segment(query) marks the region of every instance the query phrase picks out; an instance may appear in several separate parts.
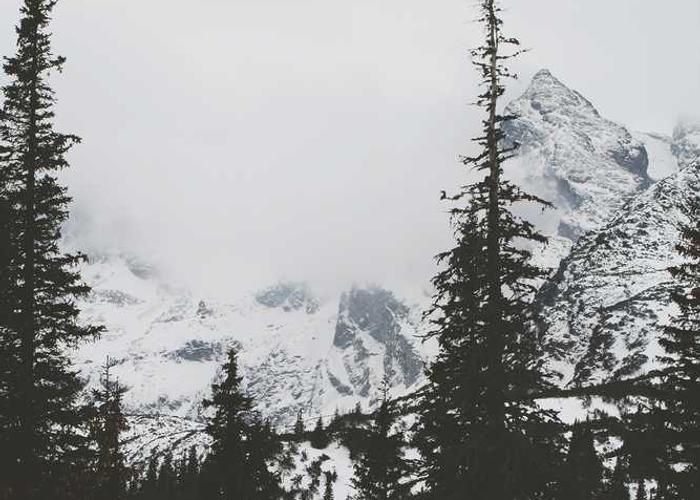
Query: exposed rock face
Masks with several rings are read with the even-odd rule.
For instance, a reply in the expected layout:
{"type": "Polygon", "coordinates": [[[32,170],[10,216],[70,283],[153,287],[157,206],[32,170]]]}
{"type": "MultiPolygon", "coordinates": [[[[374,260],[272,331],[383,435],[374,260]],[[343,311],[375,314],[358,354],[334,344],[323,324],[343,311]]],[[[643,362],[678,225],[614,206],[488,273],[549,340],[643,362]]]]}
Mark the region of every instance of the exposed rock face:
{"type": "Polygon", "coordinates": [[[673,153],[677,158],[680,166],[683,167],[694,164],[700,163],[700,121],[691,121],[687,120],[682,122],[674,129],[673,138],[673,142],[671,148],[673,153]]]}
{"type": "Polygon", "coordinates": [[[221,359],[223,354],[223,349],[221,344],[217,343],[211,343],[196,339],[186,342],[184,346],[174,351],[173,356],[177,359],[184,361],[191,361],[206,362],[221,359]]]}
{"type": "Polygon", "coordinates": [[[680,258],[675,250],[681,226],[688,223],[691,203],[696,203],[700,194],[700,165],[690,165],[661,181],[626,204],[617,216],[599,230],[590,233],[581,238],[552,281],[543,287],[540,297],[548,327],[547,338],[553,348],[561,348],[558,365],[566,375],[566,383],[581,384],[628,377],[651,367],[660,353],[657,341],[670,313],[669,294],[672,284],[667,268],[680,258]]]}
{"type": "Polygon", "coordinates": [[[520,167],[513,175],[530,190],[555,203],[558,209],[559,223],[555,233],[574,242],[586,232],[601,227],[633,195],[646,188],[651,181],[647,175],[648,157],[643,144],[634,138],[624,127],[602,117],[590,102],[579,93],[566,87],[546,69],[537,73],[527,91],[507,107],[505,112],[518,117],[504,125],[507,140],[518,142],[522,147],[514,167],[505,166],[507,171],[520,167]]]}
{"type": "Polygon", "coordinates": [[[312,314],[318,311],[319,305],[317,300],[313,295],[306,284],[302,283],[291,283],[281,283],[266,289],[256,295],[256,300],[261,304],[271,308],[280,308],[286,311],[295,311],[303,309],[308,313],[312,314]]]}
{"type": "Polygon", "coordinates": [[[415,328],[410,322],[410,311],[408,307],[396,299],[392,292],[376,287],[363,289],[355,288],[341,297],[333,345],[343,351],[344,365],[354,391],[365,397],[369,395],[370,387],[371,364],[367,362],[370,356],[383,356],[383,373],[388,373],[394,383],[411,386],[419,379],[423,370],[423,361],[415,351],[405,333],[415,332],[415,328]],[[375,348],[380,347],[381,353],[375,348]]]}

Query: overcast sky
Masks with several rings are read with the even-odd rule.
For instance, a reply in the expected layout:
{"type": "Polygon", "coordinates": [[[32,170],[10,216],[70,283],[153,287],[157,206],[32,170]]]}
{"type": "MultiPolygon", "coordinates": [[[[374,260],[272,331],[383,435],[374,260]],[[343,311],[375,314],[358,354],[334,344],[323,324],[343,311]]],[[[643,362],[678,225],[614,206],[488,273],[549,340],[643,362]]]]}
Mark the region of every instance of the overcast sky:
{"type": "MultiPolygon", "coordinates": [[[[57,5],[54,26],[56,52],[69,57],[64,73],[54,80],[59,99],[58,119],[61,130],[80,134],[85,141],[71,155],[73,168],[66,178],[75,197],[74,221],[84,247],[134,252],[156,261],[173,276],[217,293],[239,286],[259,286],[279,277],[343,285],[355,280],[397,284],[422,282],[433,272],[432,255],[450,243],[447,220],[437,199],[440,188],[450,189],[460,177],[458,155],[466,152],[479,116],[467,105],[474,97],[474,75],[465,53],[479,39],[472,0],[63,0],[57,5]]],[[[515,65],[523,78],[509,90],[514,97],[535,71],[543,66],[591,99],[604,115],[639,130],[670,133],[680,115],[700,116],[700,2],[696,0],[508,0],[506,28],[532,50],[515,65]]],[[[0,0],[0,54],[12,54],[19,0],[0,0]]]]}

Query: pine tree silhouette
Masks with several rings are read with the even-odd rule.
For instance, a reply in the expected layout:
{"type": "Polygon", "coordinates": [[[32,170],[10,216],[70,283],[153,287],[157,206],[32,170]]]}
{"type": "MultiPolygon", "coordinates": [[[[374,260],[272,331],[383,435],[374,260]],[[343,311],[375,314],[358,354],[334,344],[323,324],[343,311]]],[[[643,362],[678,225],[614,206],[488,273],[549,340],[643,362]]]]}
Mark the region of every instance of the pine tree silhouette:
{"type": "Polygon", "coordinates": [[[334,495],[333,486],[337,480],[337,473],[333,472],[325,471],[324,473],[325,483],[323,496],[323,500],[334,500],[334,495]]]}
{"type": "Polygon", "coordinates": [[[417,442],[424,460],[423,475],[429,499],[507,500],[537,498],[554,495],[556,470],[563,451],[557,413],[542,410],[530,396],[551,387],[551,378],[545,369],[535,327],[537,320],[532,302],[536,289],[535,281],[546,276],[546,272],[532,264],[530,246],[546,243],[546,239],[528,222],[515,215],[513,206],[524,203],[545,208],[550,204],[523,191],[503,176],[503,165],[518,145],[506,146],[502,124],[514,117],[499,115],[499,101],[504,92],[503,80],[512,75],[503,62],[517,54],[505,55],[503,46],[518,46],[518,41],[503,34],[499,7],[495,0],[482,0],[479,5],[485,36],[484,45],[472,51],[474,64],[480,72],[484,89],[476,104],[484,109],[483,134],[474,141],[482,148],[476,156],[464,159],[464,164],[483,174],[482,180],[464,186],[453,196],[442,195],[452,203],[451,214],[457,246],[437,256],[442,269],[433,280],[436,291],[430,316],[433,326],[430,336],[437,338],[440,350],[428,371],[430,384],[422,395],[423,405],[417,430],[417,442]]]}
{"type": "MultiPolygon", "coordinates": [[[[690,499],[695,497],[700,489],[700,197],[696,197],[690,209],[690,224],[683,228],[681,241],[676,248],[685,262],[669,270],[678,285],[671,298],[678,308],[679,312],[660,340],[666,354],[660,359],[666,366],[661,375],[659,404],[656,419],[655,439],[664,441],[666,460],[665,476],[659,478],[659,485],[656,497],[660,499],[690,499]]],[[[685,168],[700,168],[695,165],[685,168]]]]}
{"type": "Polygon", "coordinates": [[[111,370],[117,364],[108,358],[103,368],[99,388],[92,391],[96,413],[92,426],[92,433],[98,446],[95,483],[96,497],[101,500],[120,500],[126,496],[127,485],[130,475],[120,442],[121,434],[128,430],[128,424],[122,409],[123,394],[128,390],[112,377],[111,370]]]}
{"type": "Polygon", "coordinates": [[[305,426],[303,418],[303,414],[300,410],[297,414],[297,418],[295,422],[294,429],[294,434],[297,439],[303,438],[305,431],[305,426]]]}
{"type": "Polygon", "coordinates": [[[201,496],[199,485],[200,466],[200,462],[196,447],[192,446],[189,450],[187,456],[183,458],[178,484],[179,484],[179,497],[184,500],[199,500],[201,496]]]}
{"type": "Polygon", "coordinates": [[[626,480],[624,472],[625,466],[622,459],[618,458],[617,462],[613,471],[603,490],[602,499],[605,500],[630,500],[630,495],[629,490],[626,485],[626,480]]]}
{"type": "Polygon", "coordinates": [[[0,291],[6,314],[2,331],[3,379],[0,383],[0,406],[2,425],[0,432],[0,461],[5,469],[0,489],[24,500],[81,496],[75,490],[85,476],[84,469],[89,463],[85,434],[87,413],[78,408],[78,398],[82,386],[63,351],[64,346],[98,335],[102,329],[77,322],[78,311],[73,299],[88,292],[74,266],[84,257],[61,253],[58,247],[61,226],[67,219],[67,206],[71,199],[56,177],[56,172],[69,166],[64,155],[79,140],[76,136],[57,133],[53,127],[55,97],[48,83],[48,75],[61,70],[65,59],[53,55],[48,27],[56,0],[24,0],[21,7],[21,19],[17,30],[17,51],[15,56],[5,60],[4,69],[9,81],[3,88],[4,100],[0,121],[0,191],[9,211],[9,257],[6,261],[4,278],[7,286],[0,291]]]}
{"type": "Polygon", "coordinates": [[[404,457],[404,449],[406,442],[403,432],[397,428],[396,412],[391,401],[386,398],[386,392],[383,401],[371,422],[365,434],[363,441],[363,449],[354,466],[353,487],[356,493],[354,500],[402,500],[409,497],[410,489],[406,484],[409,468],[404,457]]]}
{"type": "Polygon", "coordinates": [[[595,443],[593,433],[587,425],[577,421],[572,428],[572,435],[566,462],[564,466],[558,496],[559,500],[595,500],[601,498],[603,487],[603,478],[604,468],[601,460],[595,448],[595,443]]]}
{"type": "Polygon", "coordinates": [[[327,447],[329,443],[329,438],[324,427],[323,418],[319,417],[313,430],[310,436],[310,442],[313,447],[319,449],[323,449],[327,447]]]}
{"type": "Polygon", "coordinates": [[[253,400],[243,392],[241,385],[242,379],[238,372],[237,352],[233,349],[228,352],[228,359],[223,368],[223,381],[212,386],[212,399],[204,401],[205,407],[213,408],[214,414],[207,424],[207,431],[212,439],[211,452],[204,465],[208,479],[212,484],[207,485],[207,491],[217,492],[214,498],[226,500],[273,500],[281,497],[278,474],[271,472],[269,466],[279,449],[274,439],[253,408],[253,400]]]}

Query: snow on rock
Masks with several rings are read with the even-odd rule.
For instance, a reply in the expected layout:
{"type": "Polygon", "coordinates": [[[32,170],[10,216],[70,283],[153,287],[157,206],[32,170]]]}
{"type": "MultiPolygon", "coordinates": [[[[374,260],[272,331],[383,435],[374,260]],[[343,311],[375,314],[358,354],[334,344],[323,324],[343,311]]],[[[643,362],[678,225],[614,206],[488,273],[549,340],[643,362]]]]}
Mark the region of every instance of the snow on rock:
{"type": "Polygon", "coordinates": [[[98,341],[81,346],[74,355],[76,364],[91,383],[97,383],[100,366],[109,357],[119,363],[112,369],[124,385],[130,388],[124,400],[130,411],[199,420],[202,415],[201,401],[208,393],[229,348],[237,347],[247,390],[255,397],[260,411],[279,425],[290,425],[299,410],[310,416],[332,412],[337,408],[350,410],[359,400],[369,408],[378,397],[385,370],[392,368],[394,389],[404,393],[421,378],[423,361],[414,343],[417,326],[413,318],[417,315],[390,292],[377,287],[355,288],[340,298],[318,299],[304,284],[284,283],[232,299],[198,297],[186,290],[169,286],[155,274],[140,272],[129,259],[119,256],[97,258],[84,268],[84,277],[93,287],[93,293],[81,305],[83,320],[105,325],[108,331],[98,341]]]}
{"type": "Polygon", "coordinates": [[[700,166],[690,165],[675,174],[661,181],[626,204],[618,214],[600,230],[589,233],[579,240],[553,280],[542,288],[539,299],[544,307],[548,339],[551,346],[560,349],[557,366],[566,376],[565,383],[582,384],[629,377],[653,366],[659,353],[658,338],[671,312],[669,294],[672,284],[667,268],[679,259],[675,246],[678,241],[680,227],[689,221],[691,202],[700,196],[700,166]]]}
{"type": "Polygon", "coordinates": [[[679,164],[683,167],[700,162],[700,121],[687,119],[680,122],[674,130],[673,135],[672,152],[677,157],[679,164]]]}
{"type": "Polygon", "coordinates": [[[521,144],[519,156],[512,166],[505,165],[506,174],[512,176],[526,188],[557,205],[556,228],[551,233],[574,242],[588,231],[601,227],[633,195],[646,188],[651,183],[648,174],[648,156],[643,144],[632,136],[624,127],[604,118],[586,98],[565,86],[547,70],[541,70],[535,76],[526,92],[507,106],[506,113],[518,117],[503,124],[507,140],[521,144]]]}
{"type": "Polygon", "coordinates": [[[675,173],[679,170],[679,162],[677,157],[673,152],[674,139],[670,137],[658,134],[638,132],[634,134],[639,141],[643,143],[648,153],[649,159],[648,175],[654,181],[658,181],[667,177],[675,173]]]}

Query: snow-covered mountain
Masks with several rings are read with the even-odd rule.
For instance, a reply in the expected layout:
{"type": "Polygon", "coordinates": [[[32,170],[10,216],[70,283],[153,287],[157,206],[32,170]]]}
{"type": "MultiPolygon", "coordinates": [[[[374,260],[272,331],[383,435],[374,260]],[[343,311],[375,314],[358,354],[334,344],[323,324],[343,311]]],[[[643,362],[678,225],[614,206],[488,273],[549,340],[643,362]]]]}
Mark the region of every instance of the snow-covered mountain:
{"type": "MultiPolygon", "coordinates": [[[[617,214],[600,229],[587,234],[579,240],[552,280],[543,287],[540,298],[544,308],[549,340],[563,348],[558,365],[564,373],[566,383],[583,384],[633,376],[653,366],[660,351],[657,340],[672,311],[669,296],[673,283],[667,268],[680,258],[675,250],[681,226],[689,222],[691,203],[696,203],[700,194],[700,165],[697,161],[700,144],[696,127],[682,126],[677,128],[668,147],[677,159],[677,171],[629,201],[617,214]]],[[[658,159],[668,162],[664,151],[658,159]]]]}
{"type": "MultiPolygon", "coordinates": [[[[100,366],[109,356],[117,361],[116,374],[130,388],[125,400],[139,428],[150,427],[146,443],[134,437],[133,449],[143,449],[174,436],[186,443],[198,442],[203,400],[229,347],[238,347],[246,384],[264,414],[282,426],[290,425],[299,410],[310,419],[353,407],[359,400],[366,408],[377,401],[385,374],[389,374],[394,394],[404,394],[422,383],[424,362],[430,359],[432,346],[422,344],[418,338],[426,329],[421,315],[429,301],[428,293],[408,294],[375,286],[358,286],[337,294],[319,294],[304,283],[281,283],[229,297],[203,297],[168,283],[157,271],[131,257],[98,252],[84,268],[84,277],[95,290],[81,305],[84,319],[106,325],[107,333],[99,340],[76,350],[75,362],[92,384],[97,381],[100,366]],[[161,414],[157,421],[144,416],[161,414]]],[[[549,328],[546,338],[560,353],[556,365],[565,375],[565,383],[585,382],[632,374],[653,362],[658,331],[669,313],[667,265],[673,261],[679,225],[687,220],[688,201],[700,191],[697,160],[700,149],[700,126],[684,122],[672,135],[634,133],[602,116],[589,101],[544,70],[539,72],[523,95],[511,103],[506,111],[519,117],[506,125],[507,139],[521,144],[519,156],[506,166],[506,172],[530,190],[555,203],[557,208],[544,216],[530,213],[552,241],[539,257],[554,270],[552,279],[544,285],[540,296],[549,328]]]]}
{"type": "Polygon", "coordinates": [[[125,401],[132,412],[163,414],[196,420],[201,416],[201,400],[206,396],[229,347],[239,348],[247,388],[260,404],[260,410],[278,424],[290,424],[299,410],[307,415],[332,414],[336,408],[349,409],[358,401],[371,406],[378,397],[384,373],[390,373],[394,391],[405,392],[422,377],[423,363],[415,337],[419,327],[419,308],[403,302],[388,291],[377,287],[354,288],[339,296],[318,298],[304,283],[284,283],[234,298],[205,298],[192,295],[189,291],[168,285],[151,269],[123,256],[113,255],[94,258],[84,271],[84,278],[94,287],[91,296],[82,305],[84,319],[107,326],[107,331],[98,342],[82,346],[74,355],[79,368],[95,383],[101,364],[109,357],[116,361],[115,374],[130,388],[125,401]]]}
{"type": "Polygon", "coordinates": [[[518,118],[503,124],[508,142],[517,142],[520,146],[518,157],[505,167],[506,173],[528,190],[553,203],[555,211],[544,215],[528,214],[537,218],[541,228],[552,240],[542,257],[545,265],[555,268],[579,237],[589,231],[598,229],[618,211],[627,200],[650,185],[649,158],[643,143],[634,137],[626,128],[603,117],[585,97],[565,85],[545,69],[537,73],[524,93],[507,106],[505,112],[518,118]]]}

